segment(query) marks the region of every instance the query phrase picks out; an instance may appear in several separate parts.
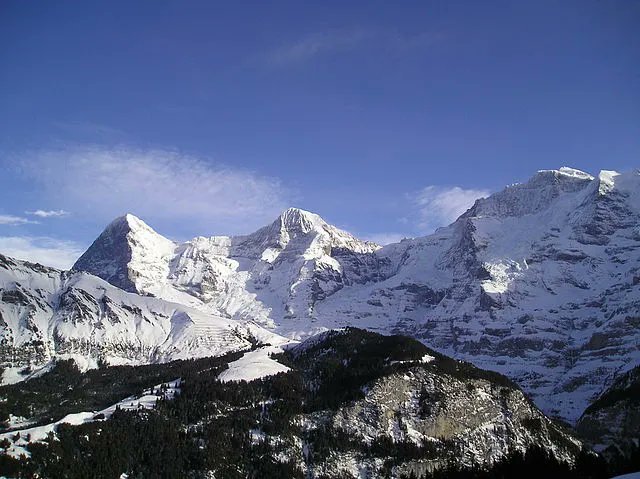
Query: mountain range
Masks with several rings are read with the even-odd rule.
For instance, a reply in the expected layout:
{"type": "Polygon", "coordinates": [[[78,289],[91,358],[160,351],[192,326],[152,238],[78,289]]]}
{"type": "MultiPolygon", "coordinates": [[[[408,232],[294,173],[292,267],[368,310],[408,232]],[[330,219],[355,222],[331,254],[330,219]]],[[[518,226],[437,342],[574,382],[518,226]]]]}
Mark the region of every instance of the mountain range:
{"type": "Polygon", "coordinates": [[[249,235],[200,237],[181,243],[169,240],[130,213],[111,222],[68,272],[0,256],[0,359],[6,370],[3,380],[8,383],[43,373],[54,358],[74,358],[86,368],[103,364],[141,364],[221,354],[263,344],[278,346],[330,329],[353,326],[381,333],[410,335],[440,352],[507,375],[521,387],[545,413],[574,423],[592,401],[640,362],[640,172],[603,171],[595,176],[570,168],[540,171],[529,180],[479,200],[453,223],[429,235],[382,246],[360,239],[325,222],[320,216],[294,207],[285,211],[274,222],[249,235]]]}

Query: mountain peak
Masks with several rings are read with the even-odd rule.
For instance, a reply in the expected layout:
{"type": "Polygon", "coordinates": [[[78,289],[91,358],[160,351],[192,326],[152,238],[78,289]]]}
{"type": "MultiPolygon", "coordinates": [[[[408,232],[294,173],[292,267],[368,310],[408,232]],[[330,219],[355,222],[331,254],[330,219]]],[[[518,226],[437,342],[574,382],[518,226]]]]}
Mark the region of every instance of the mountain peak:
{"type": "Polygon", "coordinates": [[[305,233],[309,232],[315,229],[322,228],[328,224],[318,215],[302,209],[292,207],[283,212],[276,221],[278,223],[282,230],[291,231],[297,231],[305,233]]]}
{"type": "Polygon", "coordinates": [[[261,257],[265,249],[272,249],[281,250],[288,247],[291,242],[295,242],[295,248],[302,248],[307,259],[317,254],[323,254],[333,248],[345,248],[357,253],[370,253],[381,247],[374,243],[360,240],[349,233],[338,228],[326,222],[323,218],[316,214],[299,208],[292,207],[284,211],[270,224],[243,238],[238,247],[245,255],[261,257]],[[312,248],[315,252],[311,253],[312,248]]]}
{"type": "Polygon", "coordinates": [[[558,169],[546,170],[540,170],[531,178],[525,183],[517,186],[532,188],[539,188],[552,187],[563,191],[565,190],[572,191],[576,188],[581,189],[580,185],[584,185],[594,180],[594,176],[590,174],[574,168],[568,167],[562,167],[558,169]]]}
{"type": "Polygon", "coordinates": [[[175,245],[169,240],[156,232],[142,220],[132,214],[128,213],[113,220],[104,230],[81,257],[74,264],[73,269],[90,273],[99,277],[122,289],[132,292],[142,292],[152,279],[148,272],[155,278],[157,272],[164,270],[169,255],[173,252],[175,245]]]}
{"type": "Polygon", "coordinates": [[[526,182],[513,184],[500,191],[482,199],[477,200],[474,205],[463,217],[485,216],[494,217],[511,217],[535,214],[548,208],[560,197],[566,194],[574,194],[584,189],[595,181],[593,176],[580,170],[568,167],[563,167],[556,170],[540,170],[526,182]]]}
{"type": "Polygon", "coordinates": [[[142,220],[138,217],[130,213],[127,213],[118,217],[117,217],[109,223],[105,229],[106,230],[110,228],[127,228],[132,230],[135,229],[147,229],[151,230],[153,229],[142,220]]]}
{"type": "Polygon", "coordinates": [[[289,207],[281,213],[281,217],[289,215],[310,216],[318,216],[318,215],[314,213],[300,208],[294,207],[289,207]]]}
{"type": "Polygon", "coordinates": [[[556,178],[563,177],[568,178],[572,178],[582,180],[592,180],[595,178],[588,173],[571,167],[564,166],[556,170],[539,170],[538,173],[539,175],[548,176],[552,176],[556,178]]]}

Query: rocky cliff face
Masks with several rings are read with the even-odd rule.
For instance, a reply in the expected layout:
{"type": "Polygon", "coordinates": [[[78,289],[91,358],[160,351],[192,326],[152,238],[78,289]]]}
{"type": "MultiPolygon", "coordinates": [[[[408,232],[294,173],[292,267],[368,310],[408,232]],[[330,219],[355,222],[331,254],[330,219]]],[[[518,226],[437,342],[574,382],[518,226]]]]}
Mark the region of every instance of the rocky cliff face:
{"type": "Polygon", "coordinates": [[[355,400],[309,414],[299,419],[305,435],[313,437],[320,431],[326,436],[349,438],[349,447],[336,449],[320,463],[310,465],[315,478],[326,474],[332,477],[342,470],[356,475],[358,470],[366,470],[371,478],[379,474],[385,457],[367,453],[385,441],[400,448],[409,445],[425,449],[415,458],[395,467],[392,477],[414,473],[418,476],[452,462],[467,467],[491,464],[513,451],[523,451],[534,444],[553,452],[558,459],[571,463],[580,449],[580,443],[544,416],[516,385],[503,376],[478,369],[467,363],[461,363],[402,337],[383,337],[357,329],[342,331],[330,332],[311,339],[290,350],[289,354],[294,368],[302,371],[306,387],[319,396],[335,397],[333,389],[361,388],[353,394],[355,400]]]}
{"type": "Polygon", "coordinates": [[[624,456],[637,449],[640,442],[640,367],[636,367],[617,378],[611,386],[592,404],[588,408],[578,421],[576,429],[580,435],[586,439],[596,449],[614,457],[619,455],[624,456]]]}

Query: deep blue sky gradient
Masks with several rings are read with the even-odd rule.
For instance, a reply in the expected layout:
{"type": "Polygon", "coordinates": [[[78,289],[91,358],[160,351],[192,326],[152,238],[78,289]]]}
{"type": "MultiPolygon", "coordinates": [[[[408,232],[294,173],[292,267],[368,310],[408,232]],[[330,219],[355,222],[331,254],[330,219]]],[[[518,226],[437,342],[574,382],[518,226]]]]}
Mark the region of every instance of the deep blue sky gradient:
{"type": "MultiPolygon", "coordinates": [[[[570,165],[593,173],[601,169],[627,170],[638,165],[640,149],[640,1],[544,1],[529,2],[503,1],[336,2],[84,1],[50,2],[3,1],[0,5],[0,162],[6,166],[0,180],[0,214],[22,214],[24,210],[50,207],[29,180],[8,167],[10,158],[67,145],[95,145],[176,150],[232,168],[247,169],[276,179],[295,192],[295,205],[318,212],[332,222],[359,233],[399,232],[419,235],[417,227],[398,222],[408,195],[431,184],[493,190],[530,177],[536,170],[570,165]]],[[[0,234],[51,234],[87,243],[107,218],[72,217],[19,228],[0,225],[0,234]]],[[[225,232],[222,224],[219,231],[196,231],[176,221],[161,225],[176,237],[225,232]]]]}

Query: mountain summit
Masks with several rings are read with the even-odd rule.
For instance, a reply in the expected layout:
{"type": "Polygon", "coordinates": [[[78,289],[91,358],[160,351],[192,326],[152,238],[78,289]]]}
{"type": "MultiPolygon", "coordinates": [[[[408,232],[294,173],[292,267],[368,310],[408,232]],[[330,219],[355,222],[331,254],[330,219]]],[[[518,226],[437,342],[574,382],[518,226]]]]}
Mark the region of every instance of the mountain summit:
{"type": "Polygon", "coordinates": [[[160,235],[140,219],[130,213],[113,220],[74,265],[73,270],[84,271],[99,277],[126,291],[140,293],[145,292],[146,288],[165,275],[168,270],[168,262],[176,246],[174,243],[160,235]]]}

